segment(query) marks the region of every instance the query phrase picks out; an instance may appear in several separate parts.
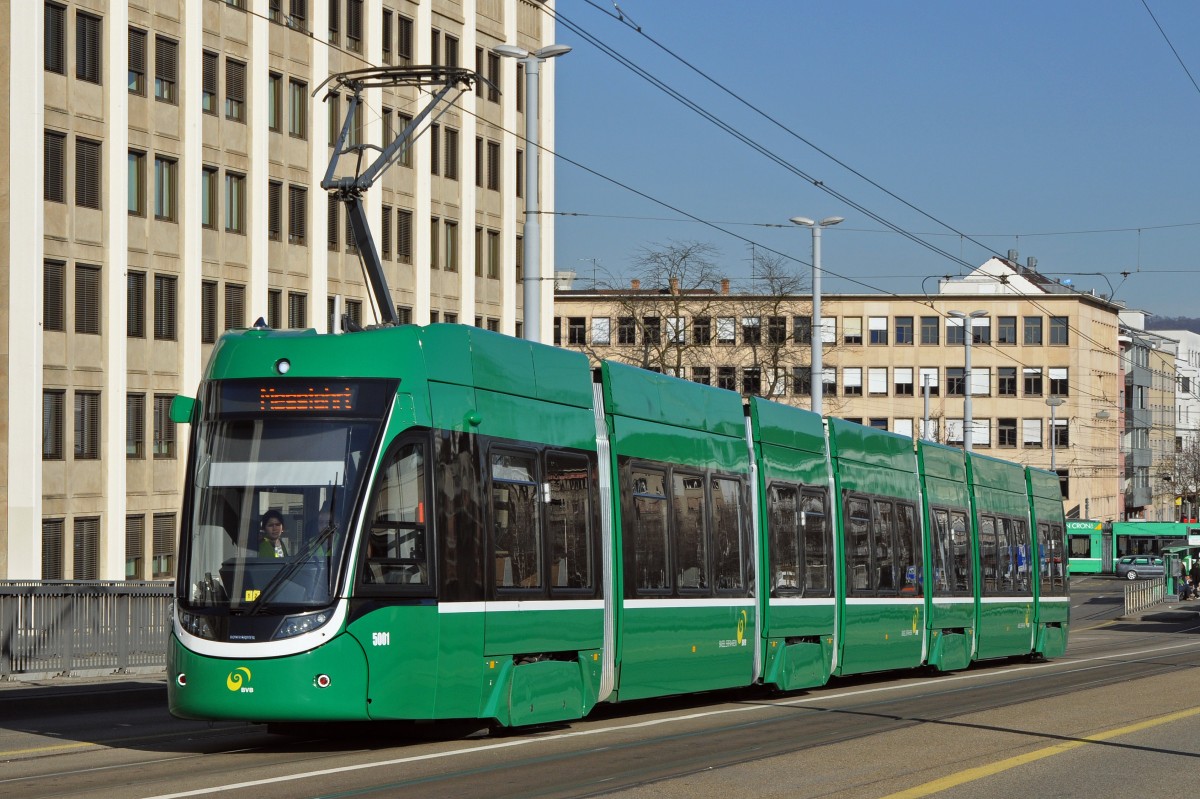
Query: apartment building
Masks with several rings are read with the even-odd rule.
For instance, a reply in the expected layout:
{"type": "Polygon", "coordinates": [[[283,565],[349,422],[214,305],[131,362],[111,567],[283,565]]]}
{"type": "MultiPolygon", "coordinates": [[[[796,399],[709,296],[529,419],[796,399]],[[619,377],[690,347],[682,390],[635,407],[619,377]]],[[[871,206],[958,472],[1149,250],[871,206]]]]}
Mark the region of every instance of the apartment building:
{"type": "Polygon", "coordinates": [[[950,281],[935,295],[827,295],[823,298],[821,330],[813,336],[810,295],[732,294],[728,283],[699,291],[680,291],[677,286],[632,286],[627,290],[562,290],[556,293],[554,335],[561,345],[588,353],[594,359],[614,358],[681,377],[804,407],[811,403],[811,341],[821,340],[824,413],[895,432],[961,445],[969,434],[973,451],[1048,469],[1052,467],[1060,474],[1066,512],[1071,516],[1112,521],[1123,518],[1120,448],[1123,420],[1117,305],[1101,297],[1066,289],[1003,259],[993,259],[968,281],[950,281]],[[972,401],[971,426],[965,425],[964,400],[969,389],[972,401]],[[972,362],[969,381],[964,372],[968,340],[972,362]]]}
{"type": "MultiPolygon", "coordinates": [[[[195,392],[205,360],[221,332],[263,320],[272,327],[333,330],[342,313],[362,325],[377,320],[344,210],[319,187],[350,98],[324,85],[330,74],[374,66],[434,64],[472,68],[491,81],[459,96],[439,118],[427,120],[413,146],[364,198],[400,321],[470,323],[513,334],[520,332],[525,129],[524,79],[519,62],[492,52],[501,43],[534,50],[554,41],[553,3],[501,0],[39,0],[2,4],[9,57],[0,64],[4,85],[0,285],[0,579],[154,579],[172,576],[187,436],[167,416],[172,395],[195,392]]],[[[350,141],[383,146],[421,113],[429,93],[410,87],[369,90],[351,125],[350,141]]],[[[553,149],[555,65],[541,67],[540,142],[553,149]]],[[[553,159],[542,159],[540,207],[553,208],[553,159]]],[[[552,214],[540,230],[541,251],[553,252],[552,214]]],[[[543,327],[548,331],[550,288],[547,284],[543,327]]],[[[354,159],[343,159],[338,175],[351,173],[354,159]]]]}

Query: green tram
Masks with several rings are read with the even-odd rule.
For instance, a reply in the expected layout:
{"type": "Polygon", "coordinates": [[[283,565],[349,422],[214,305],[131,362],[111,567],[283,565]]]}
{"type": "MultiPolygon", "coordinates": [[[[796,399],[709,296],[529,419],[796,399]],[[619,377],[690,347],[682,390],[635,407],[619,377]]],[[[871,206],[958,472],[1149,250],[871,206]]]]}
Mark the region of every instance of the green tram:
{"type": "Polygon", "coordinates": [[[601,703],[759,684],[784,691],[820,686],[835,676],[923,666],[955,671],[983,658],[1059,656],[1066,647],[1069,622],[1062,505],[1054,475],[761,400],[607,361],[593,370],[584,355],[459,325],[406,325],[338,335],[256,329],[226,333],[215,347],[196,398],[176,398],[171,418],[193,425],[168,668],[170,709],[177,717],[279,722],[482,718],[504,727],[577,719],[601,703]]]}

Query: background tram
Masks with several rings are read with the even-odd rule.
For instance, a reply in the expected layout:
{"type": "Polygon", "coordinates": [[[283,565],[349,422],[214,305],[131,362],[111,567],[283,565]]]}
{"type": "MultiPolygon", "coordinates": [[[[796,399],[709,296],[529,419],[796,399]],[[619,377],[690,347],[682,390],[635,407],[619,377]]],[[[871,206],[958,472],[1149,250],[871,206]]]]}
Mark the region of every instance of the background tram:
{"type": "Polygon", "coordinates": [[[594,371],[583,355],[458,325],[409,325],[340,335],[254,330],[227,333],[215,347],[196,399],[177,398],[171,415],[193,425],[168,669],[170,710],[180,717],[275,722],[477,718],[512,727],[583,717],[598,703],[753,685],[789,690],[818,686],[837,676],[926,665],[953,671],[985,658],[1061,655],[1069,630],[1064,519],[1053,474],[752,398],[607,361],[594,371]],[[283,557],[261,547],[261,519],[270,510],[285,518],[283,557]]]}

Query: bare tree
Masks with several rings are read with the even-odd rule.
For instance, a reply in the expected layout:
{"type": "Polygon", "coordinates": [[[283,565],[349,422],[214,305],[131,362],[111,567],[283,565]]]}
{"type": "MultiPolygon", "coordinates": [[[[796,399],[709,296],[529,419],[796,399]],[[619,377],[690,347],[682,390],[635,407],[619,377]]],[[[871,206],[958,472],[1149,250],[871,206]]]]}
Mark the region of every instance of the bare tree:
{"type": "Polygon", "coordinates": [[[607,341],[595,342],[595,337],[581,348],[595,359],[614,358],[644,368],[682,376],[686,368],[710,362],[711,325],[706,334],[706,320],[711,321],[722,304],[722,287],[727,288],[715,263],[716,251],[710,245],[696,242],[672,242],[664,246],[642,249],[637,256],[632,277],[626,282],[606,281],[597,287],[597,293],[611,297],[609,311],[617,326],[607,341]]]}
{"type": "Polygon", "coordinates": [[[1200,513],[1197,508],[1200,489],[1200,443],[1193,439],[1186,439],[1182,448],[1171,456],[1163,459],[1158,466],[1159,479],[1166,483],[1167,493],[1176,495],[1180,503],[1175,519],[1195,519],[1200,513]]]}

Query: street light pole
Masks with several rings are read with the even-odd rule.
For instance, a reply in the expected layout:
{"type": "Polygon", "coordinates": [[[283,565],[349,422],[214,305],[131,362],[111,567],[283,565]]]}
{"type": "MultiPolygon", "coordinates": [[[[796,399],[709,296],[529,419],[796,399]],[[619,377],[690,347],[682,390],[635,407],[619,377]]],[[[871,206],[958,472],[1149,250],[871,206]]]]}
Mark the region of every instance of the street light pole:
{"type": "Polygon", "coordinates": [[[823,377],[822,358],[823,352],[821,308],[821,229],[841,223],[845,219],[837,216],[826,217],[818,222],[805,217],[796,216],[789,220],[795,224],[810,227],[812,231],[812,290],[813,304],[811,328],[811,374],[810,378],[811,410],[815,413],[822,414],[823,377]]]}
{"type": "Polygon", "coordinates": [[[1064,398],[1051,396],[1044,401],[1050,408],[1050,452],[1051,456],[1050,463],[1050,470],[1056,472],[1056,408],[1065,402],[1064,398]]]}
{"type": "Polygon", "coordinates": [[[962,320],[964,327],[964,407],[963,430],[963,447],[966,452],[972,451],[973,440],[972,391],[971,380],[972,376],[971,353],[971,346],[973,342],[973,319],[986,315],[986,311],[980,310],[965,313],[952,310],[948,312],[951,317],[962,320]]]}
{"type": "Polygon", "coordinates": [[[496,54],[516,59],[525,66],[526,90],[525,124],[526,154],[525,197],[525,224],[523,234],[524,273],[523,280],[523,339],[536,342],[540,340],[541,315],[542,273],[540,258],[540,215],[538,204],[539,167],[540,159],[539,134],[539,66],[541,62],[570,52],[571,46],[552,44],[531,52],[517,46],[499,45],[492,49],[496,54]]]}

